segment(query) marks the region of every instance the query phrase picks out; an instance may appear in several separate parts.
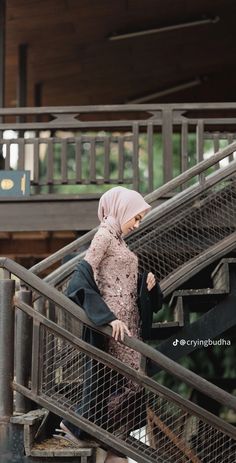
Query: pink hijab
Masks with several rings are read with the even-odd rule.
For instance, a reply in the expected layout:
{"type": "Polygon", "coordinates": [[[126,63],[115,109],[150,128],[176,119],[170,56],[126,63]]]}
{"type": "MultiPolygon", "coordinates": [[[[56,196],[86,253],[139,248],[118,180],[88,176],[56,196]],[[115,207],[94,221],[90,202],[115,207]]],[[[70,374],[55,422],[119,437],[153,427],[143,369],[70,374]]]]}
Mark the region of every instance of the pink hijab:
{"type": "Polygon", "coordinates": [[[151,208],[151,207],[143,198],[141,194],[136,191],[128,189],[124,187],[118,186],[120,187],[114,187],[109,190],[102,195],[99,202],[98,209],[98,217],[101,223],[107,223],[116,231],[119,236],[122,234],[121,225],[127,222],[131,219],[138,214],[143,212],[147,213],[151,208]]]}

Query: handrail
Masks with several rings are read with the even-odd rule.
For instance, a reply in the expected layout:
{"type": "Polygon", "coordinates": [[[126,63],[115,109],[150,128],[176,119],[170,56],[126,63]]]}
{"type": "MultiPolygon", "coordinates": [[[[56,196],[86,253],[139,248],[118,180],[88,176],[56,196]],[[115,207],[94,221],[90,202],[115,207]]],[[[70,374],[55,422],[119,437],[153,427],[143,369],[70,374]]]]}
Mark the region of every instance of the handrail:
{"type": "MultiPolygon", "coordinates": [[[[178,404],[183,405],[189,409],[187,410],[201,416],[201,409],[198,405],[193,403],[188,399],[180,397],[177,393],[160,384],[146,375],[133,369],[129,365],[125,365],[121,360],[115,358],[109,353],[102,351],[72,334],[32,308],[28,304],[17,298],[16,301],[16,306],[51,330],[61,336],[76,347],[79,347],[80,351],[90,354],[95,359],[98,361],[102,360],[110,367],[116,368],[120,371],[124,371],[130,378],[143,384],[153,391],[163,394],[164,396],[178,404]]],[[[219,426],[220,429],[231,435],[234,430],[231,425],[223,421],[216,416],[205,410],[204,411],[204,419],[209,422],[219,426]]]]}
{"type": "MultiPolygon", "coordinates": [[[[216,164],[221,160],[230,155],[236,150],[236,142],[229,144],[226,148],[219,151],[213,156],[206,160],[202,161],[195,166],[189,169],[159,188],[144,197],[145,201],[151,204],[178,187],[179,187],[197,175],[201,175],[206,170],[216,164]]],[[[57,262],[68,254],[76,250],[81,246],[90,242],[98,229],[98,227],[95,228],[82,236],[82,237],[76,239],[66,246],[30,268],[31,272],[38,274],[44,271],[56,262],[57,262]]],[[[148,213],[144,218],[141,226],[144,227],[152,220],[154,214],[156,215],[159,210],[165,210],[167,204],[165,203],[156,207],[156,208],[148,213]]],[[[181,197],[183,201],[184,195],[191,189],[199,187],[198,184],[184,190],[175,197],[170,199],[168,203],[173,204],[181,197]]],[[[203,178],[202,177],[200,180],[200,185],[205,185],[203,178]]],[[[225,171],[222,168],[220,172],[225,171]]]]}
{"type": "Polygon", "coordinates": [[[38,114],[52,114],[50,113],[61,114],[75,112],[91,113],[92,112],[107,112],[105,111],[113,112],[122,111],[122,112],[165,109],[183,109],[194,110],[219,109],[236,109],[236,102],[215,102],[213,103],[168,103],[148,104],[102,105],[92,105],[70,106],[59,106],[37,107],[24,107],[20,108],[16,107],[10,108],[0,108],[0,115],[16,115],[23,114],[27,115],[38,114]]]}
{"type": "MultiPolygon", "coordinates": [[[[124,344],[140,353],[156,363],[166,371],[180,380],[185,382],[192,387],[205,394],[222,404],[236,411],[236,398],[228,393],[180,365],[156,350],[137,339],[129,337],[125,334],[124,344]]],[[[81,322],[86,325],[91,327],[97,331],[111,336],[111,327],[107,326],[99,327],[93,324],[87,317],[83,309],[78,305],[73,302],[63,294],[17,263],[10,259],[5,257],[0,257],[0,266],[16,276],[26,284],[64,310],[68,312],[81,322]]]]}
{"type": "MultiPolygon", "coordinates": [[[[196,184],[177,194],[173,197],[167,202],[158,206],[153,210],[149,214],[145,221],[144,220],[139,230],[143,230],[144,228],[148,226],[153,219],[157,220],[168,214],[174,210],[177,212],[177,208],[183,205],[184,201],[192,199],[200,193],[198,192],[202,192],[203,186],[200,184],[196,184]]],[[[53,271],[47,276],[43,279],[47,282],[55,286],[56,284],[60,283],[73,271],[74,267],[85,255],[86,251],[82,251],[74,257],[53,271]]],[[[231,162],[229,166],[222,168],[221,170],[209,175],[204,183],[204,189],[205,191],[212,186],[217,183],[220,178],[222,180],[232,174],[236,169],[236,160],[231,162]]],[[[166,285],[161,283],[162,289],[165,295],[166,285]]],[[[132,231],[132,237],[139,232],[136,230],[132,231]]],[[[97,226],[96,232],[98,228],[97,226]]]]}

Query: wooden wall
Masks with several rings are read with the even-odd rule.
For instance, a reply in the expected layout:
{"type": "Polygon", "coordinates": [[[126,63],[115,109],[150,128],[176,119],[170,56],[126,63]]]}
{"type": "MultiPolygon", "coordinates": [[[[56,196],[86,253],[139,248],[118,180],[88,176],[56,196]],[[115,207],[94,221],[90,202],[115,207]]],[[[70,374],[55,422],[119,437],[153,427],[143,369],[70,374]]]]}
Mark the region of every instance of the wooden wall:
{"type": "Polygon", "coordinates": [[[235,69],[236,33],[235,24],[236,4],[234,0],[216,1],[206,0],[171,0],[56,0],[7,0],[6,75],[6,106],[17,106],[18,44],[28,43],[28,70],[27,75],[28,85],[27,106],[34,106],[34,87],[37,82],[42,82],[42,105],[65,105],[125,103],[134,98],[157,92],[184,83],[191,81],[197,77],[201,77],[201,84],[187,90],[149,100],[148,102],[235,101],[235,69]],[[217,23],[188,28],[116,41],[108,41],[109,34],[131,32],[202,19],[202,17],[220,17],[217,23]]]}

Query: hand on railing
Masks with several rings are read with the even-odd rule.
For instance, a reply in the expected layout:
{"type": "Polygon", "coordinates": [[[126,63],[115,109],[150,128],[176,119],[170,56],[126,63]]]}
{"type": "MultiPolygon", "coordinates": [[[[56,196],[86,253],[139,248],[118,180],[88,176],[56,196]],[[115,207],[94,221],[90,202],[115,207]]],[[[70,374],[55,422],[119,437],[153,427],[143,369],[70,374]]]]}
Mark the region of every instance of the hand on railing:
{"type": "Polygon", "coordinates": [[[112,338],[113,336],[116,341],[118,341],[120,337],[121,342],[122,341],[124,340],[124,336],[125,332],[128,336],[131,336],[131,334],[128,328],[125,323],[120,320],[116,319],[109,323],[109,324],[112,328],[112,338]]]}

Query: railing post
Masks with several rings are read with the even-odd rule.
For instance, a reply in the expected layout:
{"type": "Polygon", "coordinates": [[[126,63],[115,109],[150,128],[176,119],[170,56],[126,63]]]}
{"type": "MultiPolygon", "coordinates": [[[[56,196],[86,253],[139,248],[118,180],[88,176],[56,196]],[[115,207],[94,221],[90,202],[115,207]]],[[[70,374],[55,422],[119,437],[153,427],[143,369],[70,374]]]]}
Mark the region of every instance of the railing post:
{"type": "Polygon", "coordinates": [[[15,288],[15,281],[10,279],[0,280],[0,445],[1,453],[9,448],[9,426],[10,418],[13,413],[13,394],[12,383],[14,375],[14,322],[13,299],[15,288]]]}
{"type": "Polygon", "coordinates": [[[163,176],[164,184],[173,178],[173,133],[172,114],[172,110],[170,109],[164,109],[162,118],[163,118],[162,134],[163,140],[163,162],[164,174],[163,176]]]}
{"type": "Polygon", "coordinates": [[[6,0],[1,0],[0,3],[0,26],[1,24],[0,31],[0,77],[1,75],[0,82],[0,107],[4,107],[5,99],[5,70],[6,62],[5,58],[6,52],[6,0]]]}
{"type": "MultiPolygon", "coordinates": [[[[5,71],[6,61],[5,57],[6,53],[6,0],[0,0],[0,107],[4,107],[5,103],[5,71]]],[[[1,144],[0,149],[0,169],[3,170],[5,164],[3,156],[3,148],[1,144]]],[[[4,132],[0,131],[0,137],[2,138],[3,133],[4,132]]],[[[3,122],[3,118],[1,115],[0,120],[0,122],[3,122]]]]}
{"type": "Polygon", "coordinates": [[[137,191],[139,191],[139,176],[140,178],[139,171],[139,127],[138,122],[134,122],[133,125],[133,189],[137,191]]]}
{"type": "Polygon", "coordinates": [[[154,122],[150,121],[147,126],[147,143],[148,163],[148,193],[150,193],[153,191],[154,187],[153,188],[154,182],[153,183],[154,178],[153,151],[153,123],[154,122]]]}
{"type": "MultiPolygon", "coordinates": [[[[16,380],[17,383],[27,387],[29,382],[31,370],[31,355],[30,355],[32,347],[32,319],[25,313],[22,310],[18,309],[16,311],[16,347],[15,358],[16,380]]],[[[16,411],[22,413],[28,412],[31,408],[31,401],[20,393],[16,393],[16,411]]],[[[32,300],[32,295],[31,291],[25,289],[19,290],[18,296],[21,300],[31,306],[32,300]]]]}

